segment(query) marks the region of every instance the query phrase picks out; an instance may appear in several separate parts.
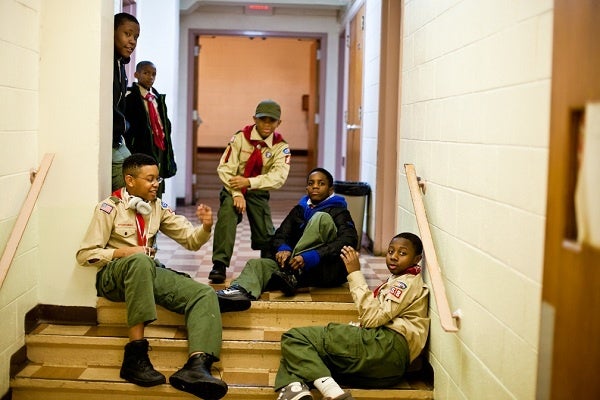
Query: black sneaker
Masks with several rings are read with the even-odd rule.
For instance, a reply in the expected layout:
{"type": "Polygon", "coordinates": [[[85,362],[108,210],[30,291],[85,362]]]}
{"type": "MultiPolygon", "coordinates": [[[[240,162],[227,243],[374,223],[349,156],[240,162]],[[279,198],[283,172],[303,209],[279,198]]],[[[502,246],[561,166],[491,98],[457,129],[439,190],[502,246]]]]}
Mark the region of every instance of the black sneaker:
{"type": "Polygon", "coordinates": [[[216,292],[218,299],[221,313],[235,311],[243,311],[249,309],[251,305],[251,301],[255,299],[246,290],[241,287],[237,286],[233,286],[227,289],[219,290],[216,292]]]}
{"type": "Polygon", "coordinates": [[[208,278],[215,284],[224,282],[226,278],[226,267],[223,263],[219,262],[214,262],[213,268],[210,272],[208,278]]]}
{"type": "Polygon", "coordinates": [[[271,281],[283,292],[285,296],[292,296],[296,294],[297,289],[298,285],[297,278],[293,274],[279,270],[274,272],[271,277],[271,281]]]}

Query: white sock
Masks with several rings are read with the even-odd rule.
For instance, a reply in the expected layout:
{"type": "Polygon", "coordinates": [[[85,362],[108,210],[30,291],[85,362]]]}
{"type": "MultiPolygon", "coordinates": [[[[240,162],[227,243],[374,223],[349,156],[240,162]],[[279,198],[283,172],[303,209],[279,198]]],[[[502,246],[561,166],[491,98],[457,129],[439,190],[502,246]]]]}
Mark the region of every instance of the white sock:
{"type": "Polygon", "coordinates": [[[325,397],[329,397],[333,399],[345,393],[332,377],[322,377],[314,380],[314,385],[321,393],[325,397]]]}

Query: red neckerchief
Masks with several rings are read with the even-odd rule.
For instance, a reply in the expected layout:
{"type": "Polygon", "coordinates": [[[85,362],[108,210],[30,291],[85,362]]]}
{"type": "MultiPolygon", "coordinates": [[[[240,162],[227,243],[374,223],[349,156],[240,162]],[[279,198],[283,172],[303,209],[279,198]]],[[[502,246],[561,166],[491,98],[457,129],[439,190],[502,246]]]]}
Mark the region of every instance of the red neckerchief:
{"type": "Polygon", "coordinates": [[[156,108],[154,104],[153,99],[157,97],[152,93],[149,90],[143,98],[147,101],[148,113],[150,124],[153,134],[153,139],[154,143],[159,149],[163,151],[166,149],[165,142],[165,135],[162,127],[160,122],[160,118],[156,108]]]}
{"type": "MultiPolygon", "coordinates": [[[[136,211],[136,223],[137,231],[138,245],[143,246],[147,246],[147,239],[145,231],[145,223],[144,219],[142,215],[136,211]]],[[[123,200],[122,195],[122,189],[117,189],[111,194],[121,200],[123,200]]]]}
{"type": "MultiPolygon", "coordinates": [[[[421,272],[421,267],[418,265],[414,265],[406,269],[402,275],[406,274],[417,275],[421,272]]],[[[381,283],[378,287],[374,289],[373,294],[375,298],[377,297],[381,288],[388,281],[381,283]]]]}
{"type": "MultiPolygon", "coordinates": [[[[254,125],[245,126],[242,131],[245,138],[254,148],[254,149],[246,163],[244,171],[244,178],[259,176],[262,172],[263,163],[262,158],[261,148],[267,146],[264,140],[254,140],[250,138],[254,125]]],[[[283,141],[282,135],[274,131],[273,136],[273,145],[277,144],[283,141]]]]}

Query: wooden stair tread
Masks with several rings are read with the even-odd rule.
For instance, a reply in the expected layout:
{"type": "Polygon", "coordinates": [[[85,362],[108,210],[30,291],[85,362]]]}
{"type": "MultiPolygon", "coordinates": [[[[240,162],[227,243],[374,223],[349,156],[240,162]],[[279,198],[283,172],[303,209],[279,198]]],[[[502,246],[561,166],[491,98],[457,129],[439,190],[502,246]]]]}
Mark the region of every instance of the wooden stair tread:
{"type": "MultiPolygon", "coordinates": [[[[119,367],[90,367],[86,368],[46,366],[39,364],[30,364],[17,375],[10,383],[13,390],[13,399],[18,400],[38,399],[40,390],[45,400],[62,399],[60,400],[81,399],[84,392],[86,400],[104,399],[111,397],[122,399],[174,399],[197,398],[186,393],[176,390],[168,384],[161,385],[151,388],[143,388],[126,382],[119,377],[119,367]],[[26,397],[27,393],[35,397],[26,397]]],[[[221,372],[223,377],[227,382],[229,374],[246,375],[254,381],[258,375],[263,375],[263,381],[268,381],[267,385],[247,384],[233,384],[228,381],[229,391],[224,399],[241,400],[267,399],[271,400],[276,397],[273,387],[276,371],[256,370],[231,370],[225,369],[221,372]]],[[[358,389],[350,388],[354,397],[359,400],[396,399],[432,399],[432,388],[420,382],[410,382],[406,381],[393,388],[387,389],[358,389]]],[[[177,369],[161,369],[160,371],[168,377],[177,369]]],[[[322,399],[317,391],[313,391],[314,399],[322,399]]]]}
{"type": "MultiPolygon", "coordinates": [[[[119,378],[124,346],[128,340],[125,303],[112,302],[103,298],[97,298],[97,325],[69,325],[41,324],[25,337],[28,363],[11,381],[12,400],[81,400],[104,400],[108,397],[126,400],[198,399],[191,395],[177,390],[166,384],[151,388],[138,387],[119,378]]],[[[282,333],[293,326],[324,325],[330,322],[346,323],[357,320],[357,312],[347,286],[325,289],[310,288],[289,299],[278,292],[266,293],[246,311],[222,314],[223,338],[220,361],[213,365],[213,373],[226,381],[230,388],[224,400],[271,400],[277,397],[273,386],[281,355],[280,340],[282,333]]],[[[145,334],[151,346],[150,358],[155,367],[168,377],[185,363],[188,349],[187,336],[183,316],[157,306],[158,319],[146,327],[145,334]]],[[[432,378],[426,373],[409,373],[400,385],[385,390],[363,389],[352,389],[352,396],[358,400],[403,399],[433,400],[432,378]]],[[[314,400],[323,400],[318,391],[313,391],[314,400]]]]}
{"type": "MultiPolygon", "coordinates": [[[[279,328],[286,330],[294,326],[317,325],[323,325],[330,322],[346,323],[357,320],[357,312],[354,304],[347,302],[304,301],[297,300],[293,301],[269,301],[259,300],[253,302],[249,311],[226,313],[222,314],[222,323],[224,328],[247,328],[269,326],[275,325],[279,328]]],[[[97,303],[98,321],[100,325],[122,325],[126,318],[126,309],[124,303],[112,302],[103,298],[99,298],[97,303]]],[[[157,321],[150,325],[177,326],[184,326],[184,317],[157,305],[157,321]]]]}

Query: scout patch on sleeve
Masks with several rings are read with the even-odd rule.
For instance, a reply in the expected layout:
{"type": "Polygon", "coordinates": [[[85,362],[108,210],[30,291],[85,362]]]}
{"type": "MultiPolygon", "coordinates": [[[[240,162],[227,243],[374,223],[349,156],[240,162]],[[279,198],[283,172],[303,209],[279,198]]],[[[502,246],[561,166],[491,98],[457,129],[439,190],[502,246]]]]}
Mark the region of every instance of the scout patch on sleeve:
{"type": "Polygon", "coordinates": [[[162,209],[167,210],[172,213],[174,214],[173,210],[171,209],[170,208],[166,202],[165,201],[161,201],[161,205],[162,209]]]}
{"type": "Polygon", "coordinates": [[[396,298],[400,298],[403,292],[407,287],[407,285],[403,282],[398,282],[396,286],[395,286],[390,289],[389,294],[395,297],[396,298]]]}
{"type": "Polygon", "coordinates": [[[291,153],[289,148],[287,147],[283,149],[283,153],[285,156],[285,163],[289,165],[291,160],[291,153]]]}
{"type": "Polygon", "coordinates": [[[100,210],[108,214],[110,214],[114,208],[114,207],[110,205],[107,203],[103,202],[100,207],[100,210]]]}

